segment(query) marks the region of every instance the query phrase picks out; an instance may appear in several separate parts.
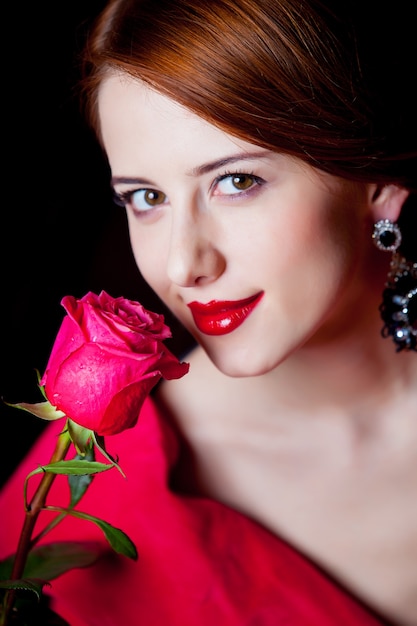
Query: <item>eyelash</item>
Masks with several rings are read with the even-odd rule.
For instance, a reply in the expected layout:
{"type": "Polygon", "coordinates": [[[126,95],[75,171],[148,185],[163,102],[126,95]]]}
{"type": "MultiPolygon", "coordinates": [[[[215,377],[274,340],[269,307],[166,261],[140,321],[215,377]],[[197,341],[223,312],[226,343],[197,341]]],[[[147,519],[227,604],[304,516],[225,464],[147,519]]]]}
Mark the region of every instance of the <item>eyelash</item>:
{"type": "Polygon", "coordinates": [[[124,208],[129,204],[132,196],[137,190],[138,189],[134,189],[132,190],[131,190],[120,192],[113,191],[113,200],[115,204],[124,208]]]}
{"type": "Polygon", "coordinates": [[[238,170],[234,170],[232,171],[227,171],[223,174],[217,177],[214,182],[213,187],[217,186],[223,181],[234,178],[245,177],[248,179],[252,179],[253,183],[248,189],[244,190],[240,190],[236,189],[236,194],[224,194],[231,197],[237,196],[242,197],[253,192],[254,188],[258,187],[265,183],[266,181],[250,171],[238,170]]]}
{"type": "MultiPolygon", "coordinates": [[[[224,196],[236,197],[237,196],[241,197],[249,194],[254,191],[255,188],[265,184],[264,180],[252,172],[244,171],[238,171],[235,170],[231,171],[226,171],[215,179],[211,188],[215,190],[218,185],[229,178],[247,177],[247,179],[252,179],[253,182],[247,190],[240,190],[236,189],[236,193],[228,194],[223,194],[224,196]]],[[[120,192],[113,191],[113,199],[116,204],[124,208],[131,204],[132,196],[139,191],[152,191],[152,189],[140,188],[137,188],[120,192]]],[[[146,210],[141,211],[137,209],[136,213],[146,213],[146,210]]],[[[156,193],[163,193],[156,190],[155,190],[156,193]]],[[[148,210],[153,208],[151,205],[148,210]]],[[[215,195],[222,195],[222,194],[214,194],[215,195]]]]}

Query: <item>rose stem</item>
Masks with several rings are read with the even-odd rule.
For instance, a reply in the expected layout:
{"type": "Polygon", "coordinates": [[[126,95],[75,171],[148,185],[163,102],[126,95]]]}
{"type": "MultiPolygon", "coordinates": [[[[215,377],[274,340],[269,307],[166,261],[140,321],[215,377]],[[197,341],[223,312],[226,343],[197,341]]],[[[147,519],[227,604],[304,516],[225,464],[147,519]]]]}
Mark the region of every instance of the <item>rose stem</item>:
{"type": "MultiPolygon", "coordinates": [[[[31,548],[31,540],[33,531],[38,517],[45,504],[46,498],[57,474],[45,472],[33,496],[26,513],[13,565],[11,576],[11,580],[17,580],[22,577],[29,552],[31,548]]],[[[64,459],[71,444],[71,440],[66,426],[58,437],[56,447],[49,463],[55,463],[64,459]]],[[[13,590],[8,593],[5,611],[6,618],[11,609],[14,599],[15,591],[13,590]]]]}

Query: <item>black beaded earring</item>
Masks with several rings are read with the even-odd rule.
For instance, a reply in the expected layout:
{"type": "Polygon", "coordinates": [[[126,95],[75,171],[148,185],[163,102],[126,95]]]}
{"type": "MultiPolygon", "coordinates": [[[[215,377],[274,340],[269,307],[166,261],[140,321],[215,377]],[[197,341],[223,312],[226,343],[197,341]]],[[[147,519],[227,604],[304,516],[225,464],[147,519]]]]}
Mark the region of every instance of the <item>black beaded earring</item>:
{"type": "Polygon", "coordinates": [[[397,351],[406,350],[412,350],[417,351],[417,263],[409,261],[397,252],[402,240],[401,232],[398,225],[388,220],[380,220],[374,226],[372,237],[376,246],[381,250],[393,252],[389,273],[383,294],[383,300],[379,308],[384,325],[381,333],[383,337],[392,336],[397,351]]]}

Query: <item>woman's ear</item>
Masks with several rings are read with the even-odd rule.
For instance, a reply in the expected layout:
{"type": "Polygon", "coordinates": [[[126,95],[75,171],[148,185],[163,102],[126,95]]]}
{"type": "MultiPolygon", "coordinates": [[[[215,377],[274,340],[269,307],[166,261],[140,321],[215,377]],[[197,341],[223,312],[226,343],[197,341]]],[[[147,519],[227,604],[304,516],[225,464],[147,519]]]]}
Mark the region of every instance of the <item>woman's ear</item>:
{"type": "Polygon", "coordinates": [[[400,215],[402,207],[410,192],[406,189],[393,184],[386,185],[371,185],[369,189],[370,197],[370,208],[375,222],[387,219],[393,222],[397,221],[400,215]]]}

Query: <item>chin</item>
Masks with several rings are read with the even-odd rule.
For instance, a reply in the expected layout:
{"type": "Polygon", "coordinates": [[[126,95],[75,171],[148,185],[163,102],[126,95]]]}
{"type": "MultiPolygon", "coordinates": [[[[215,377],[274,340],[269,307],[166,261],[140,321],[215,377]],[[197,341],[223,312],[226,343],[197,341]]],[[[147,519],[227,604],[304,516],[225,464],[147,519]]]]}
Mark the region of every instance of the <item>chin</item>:
{"type": "Polygon", "coordinates": [[[290,352],[286,352],[282,356],[275,354],[272,359],[270,356],[259,354],[259,349],[255,357],[252,351],[244,350],[233,351],[231,350],[215,350],[205,348],[207,354],[211,361],[218,370],[226,376],[234,378],[245,378],[261,376],[270,372],[277,368],[288,356],[290,352]]]}

